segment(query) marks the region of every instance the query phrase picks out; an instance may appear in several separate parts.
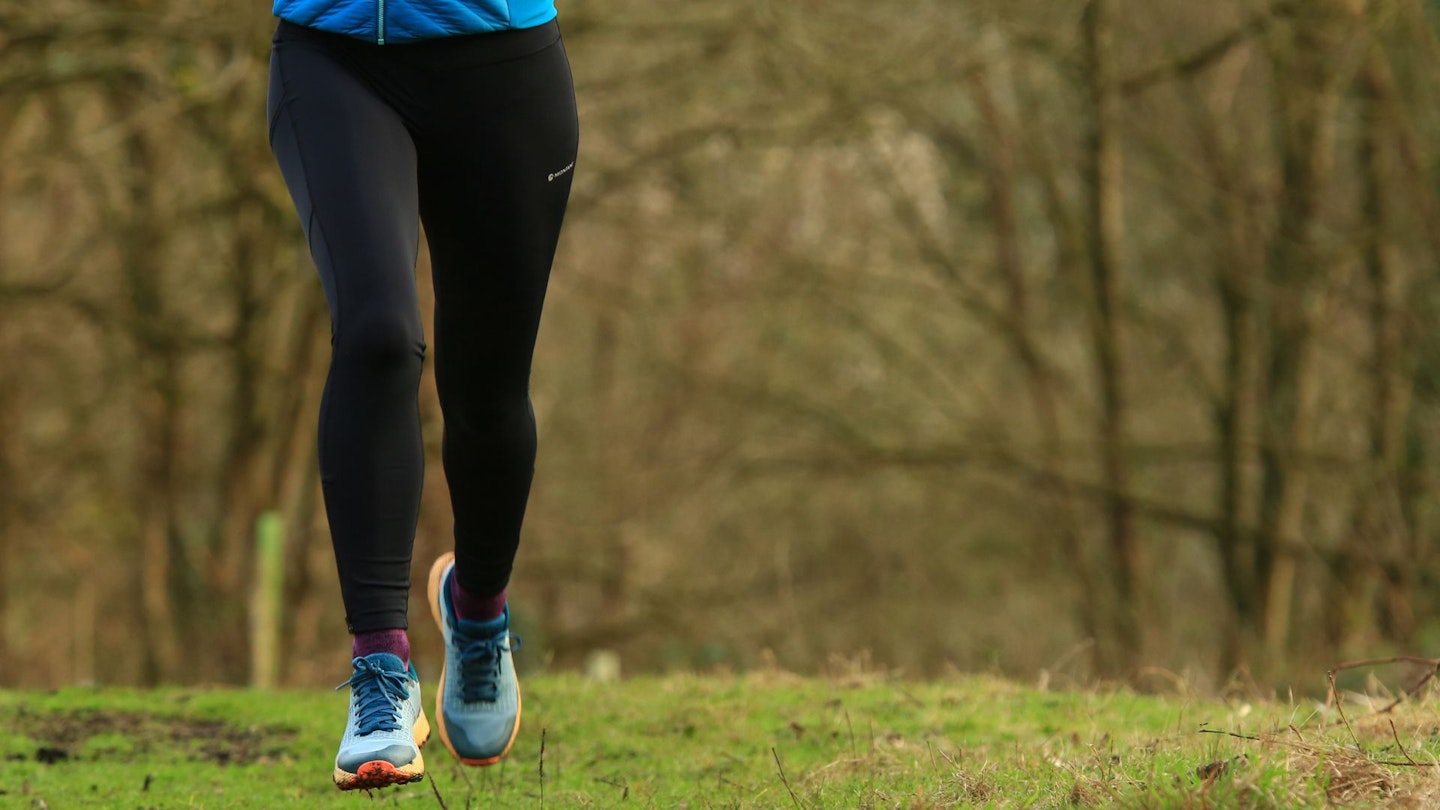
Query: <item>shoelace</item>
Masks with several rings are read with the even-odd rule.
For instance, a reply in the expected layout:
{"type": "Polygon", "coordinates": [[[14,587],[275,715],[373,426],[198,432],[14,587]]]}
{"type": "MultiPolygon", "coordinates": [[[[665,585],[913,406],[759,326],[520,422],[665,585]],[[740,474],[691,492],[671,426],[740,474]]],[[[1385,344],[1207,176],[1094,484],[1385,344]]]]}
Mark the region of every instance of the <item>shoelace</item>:
{"type": "Polygon", "coordinates": [[[364,736],[377,731],[394,731],[400,729],[399,719],[400,707],[409,696],[408,674],[384,669],[362,658],[357,658],[352,661],[355,670],[350,679],[336,687],[336,691],[349,686],[356,700],[358,719],[358,736],[364,736]]]}
{"type": "Polygon", "coordinates": [[[493,702],[498,700],[502,653],[520,649],[521,637],[507,632],[487,638],[468,640],[462,636],[456,639],[460,647],[461,692],[464,702],[493,702]]]}

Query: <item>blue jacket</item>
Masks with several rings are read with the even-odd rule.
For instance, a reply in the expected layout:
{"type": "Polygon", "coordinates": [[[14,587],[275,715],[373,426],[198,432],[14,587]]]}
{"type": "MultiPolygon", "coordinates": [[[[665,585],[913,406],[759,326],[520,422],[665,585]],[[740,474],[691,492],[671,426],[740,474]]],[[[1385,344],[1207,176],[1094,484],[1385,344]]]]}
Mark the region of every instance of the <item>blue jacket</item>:
{"type": "Polygon", "coordinates": [[[274,0],[273,15],[299,25],[351,36],[380,44],[396,44],[418,40],[532,27],[543,24],[556,17],[555,0],[274,0]]]}

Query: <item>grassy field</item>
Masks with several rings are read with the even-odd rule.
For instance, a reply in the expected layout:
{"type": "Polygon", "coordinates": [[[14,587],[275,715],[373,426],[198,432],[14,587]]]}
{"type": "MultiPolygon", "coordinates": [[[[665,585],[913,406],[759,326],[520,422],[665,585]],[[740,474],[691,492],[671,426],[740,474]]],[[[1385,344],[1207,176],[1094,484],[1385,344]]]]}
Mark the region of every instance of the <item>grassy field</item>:
{"type": "Polygon", "coordinates": [[[1440,719],[1431,697],[1405,703],[1386,715],[1352,694],[1343,717],[1311,703],[1226,702],[1181,696],[1140,696],[1125,690],[1049,691],[982,676],[913,683],[869,674],[809,680],[776,672],[737,676],[672,676],[598,685],[573,676],[526,679],[525,725],[512,754],[502,767],[460,769],[436,741],[425,749],[429,772],[426,782],[370,793],[339,794],[328,781],[347,699],[345,692],[303,691],[260,693],[235,690],[0,692],[0,808],[314,808],[392,805],[454,809],[487,807],[720,808],[1157,807],[1423,807],[1440,805],[1440,719]]]}

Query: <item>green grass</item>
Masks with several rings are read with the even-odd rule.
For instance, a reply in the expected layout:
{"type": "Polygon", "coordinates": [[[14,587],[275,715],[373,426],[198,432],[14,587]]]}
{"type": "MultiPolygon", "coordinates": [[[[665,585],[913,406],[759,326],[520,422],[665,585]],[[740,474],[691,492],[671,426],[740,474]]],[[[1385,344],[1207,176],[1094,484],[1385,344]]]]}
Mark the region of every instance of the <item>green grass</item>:
{"type": "Polygon", "coordinates": [[[1291,807],[1432,805],[1440,786],[1428,763],[1440,752],[1440,718],[1426,699],[1406,704],[1387,716],[1349,702],[1350,731],[1333,712],[1322,726],[1316,707],[1137,695],[1126,690],[1044,691],[985,676],[913,683],[872,675],[817,680],[767,672],[743,676],[674,676],[601,684],[566,675],[527,679],[524,730],[504,766],[462,770],[436,741],[427,747],[428,781],[367,794],[339,794],[328,781],[347,699],[344,692],[215,690],[0,692],[0,808],[315,808],[390,805],[445,808],[511,807],[802,808],[838,807],[1291,807]]]}

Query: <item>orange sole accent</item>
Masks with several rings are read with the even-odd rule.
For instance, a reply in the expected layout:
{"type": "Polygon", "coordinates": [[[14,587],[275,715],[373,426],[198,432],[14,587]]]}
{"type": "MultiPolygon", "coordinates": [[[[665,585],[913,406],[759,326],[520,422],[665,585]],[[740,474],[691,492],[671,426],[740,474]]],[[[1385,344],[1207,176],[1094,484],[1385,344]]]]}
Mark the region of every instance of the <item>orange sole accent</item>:
{"type": "MultiPolygon", "coordinates": [[[[502,751],[494,757],[479,759],[466,758],[458,754],[449,738],[445,723],[443,709],[443,701],[445,686],[445,672],[443,666],[438,684],[435,708],[437,719],[435,724],[442,742],[454,757],[463,764],[474,766],[486,766],[495,764],[505,757],[513,746],[518,734],[523,707],[517,682],[517,712],[516,721],[510,737],[502,751]]],[[[447,552],[439,557],[432,566],[428,578],[427,593],[432,615],[443,636],[444,630],[444,623],[440,607],[440,586],[445,570],[453,562],[454,552],[447,552]]]]}
{"type": "Polygon", "coordinates": [[[418,782],[424,779],[424,769],[423,760],[417,757],[415,763],[399,768],[384,760],[367,762],[359,767],[356,773],[350,774],[337,768],[334,775],[335,784],[339,790],[379,789],[395,785],[418,782]]]}

